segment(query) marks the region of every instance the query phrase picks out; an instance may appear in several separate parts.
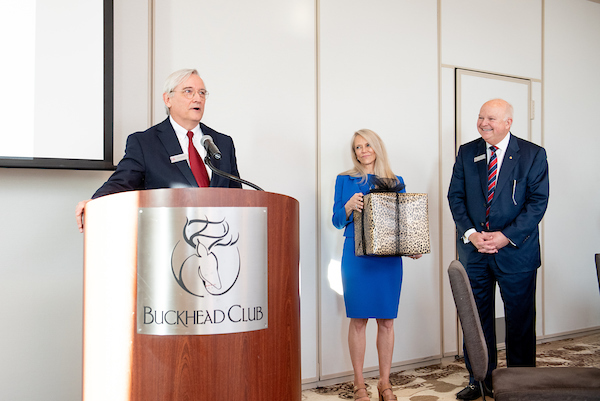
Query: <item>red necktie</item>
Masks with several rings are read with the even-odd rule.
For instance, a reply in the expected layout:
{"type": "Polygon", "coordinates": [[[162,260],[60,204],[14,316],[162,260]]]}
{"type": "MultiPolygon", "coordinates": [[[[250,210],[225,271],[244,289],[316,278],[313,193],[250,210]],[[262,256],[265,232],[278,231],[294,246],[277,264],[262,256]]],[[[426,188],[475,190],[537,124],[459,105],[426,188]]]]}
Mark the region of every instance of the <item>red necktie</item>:
{"type": "Polygon", "coordinates": [[[490,161],[488,165],[488,192],[486,214],[486,229],[490,230],[489,229],[489,219],[490,207],[494,196],[497,176],[497,161],[496,150],[498,149],[495,145],[490,147],[491,152],[490,161]]]}
{"type": "Polygon", "coordinates": [[[188,151],[190,166],[193,174],[199,187],[209,187],[210,182],[206,168],[200,156],[193,143],[192,139],[194,135],[192,131],[188,131],[187,135],[189,139],[188,147],[188,151]]]}

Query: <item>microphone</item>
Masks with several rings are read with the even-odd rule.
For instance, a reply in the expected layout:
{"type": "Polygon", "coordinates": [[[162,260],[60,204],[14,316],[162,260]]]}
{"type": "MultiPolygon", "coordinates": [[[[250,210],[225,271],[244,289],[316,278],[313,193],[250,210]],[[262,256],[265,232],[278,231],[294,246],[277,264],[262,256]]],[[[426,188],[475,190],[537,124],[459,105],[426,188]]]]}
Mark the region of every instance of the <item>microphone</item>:
{"type": "Polygon", "coordinates": [[[212,137],[208,135],[202,135],[201,139],[200,137],[200,142],[205,149],[207,153],[210,157],[215,157],[213,158],[217,160],[221,159],[221,153],[218,148],[214,143],[212,137]]]}

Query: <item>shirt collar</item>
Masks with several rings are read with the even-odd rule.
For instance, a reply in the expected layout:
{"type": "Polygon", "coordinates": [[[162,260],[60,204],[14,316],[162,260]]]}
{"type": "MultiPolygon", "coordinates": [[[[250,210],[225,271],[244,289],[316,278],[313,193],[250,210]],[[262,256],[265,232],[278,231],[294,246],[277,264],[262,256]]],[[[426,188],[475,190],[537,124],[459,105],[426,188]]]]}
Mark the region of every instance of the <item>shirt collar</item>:
{"type": "MultiPolygon", "coordinates": [[[[187,134],[188,130],[179,125],[172,117],[173,116],[169,116],[170,121],[178,138],[183,138],[181,137],[187,138],[187,134]]],[[[194,137],[198,136],[197,135],[201,136],[202,135],[201,130],[199,124],[191,130],[194,134],[194,137]]]]}
{"type": "MultiPolygon", "coordinates": [[[[188,130],[184,128],[174,121],[174,120],[170,115],[169,117],[170,121],[180,145],[182,150],[183,154],[188,155],[188,150],[189,140],[187,136],[188,130]]],[[[193,140],[194,145],[200,156],[203,158],[206,156],[206,151],[201,143],[202,131],[199,123],[196,127],[191,130],[194,133],[193,140]]]]}
{"type": "MultiPolygon", "coordinates": [[[[510,140],[511,133],[509,132],[499,143],[495,145],[502,153],[506,153],[505,152],[508,147],[508,144],[510,140]]],[[[486,148],[488,151],[491,145],[490,144],[486,142],[486,148]]]]}

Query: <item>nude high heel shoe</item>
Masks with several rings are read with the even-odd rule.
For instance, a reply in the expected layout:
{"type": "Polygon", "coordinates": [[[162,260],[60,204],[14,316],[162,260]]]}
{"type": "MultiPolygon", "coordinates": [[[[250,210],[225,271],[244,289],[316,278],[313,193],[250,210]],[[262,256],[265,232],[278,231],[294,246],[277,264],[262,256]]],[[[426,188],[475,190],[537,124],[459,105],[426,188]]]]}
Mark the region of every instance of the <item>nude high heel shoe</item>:
{"type": "Polygon", "coordinates": [[[364,383],[362,384],[354,387],[354,393],[353,400],[360,401],[370,401],[367,390],[366,391],[366,386],[364,383]]]}
{"type": "Polygon", "coordinates": [[[378,383],[378,387],[377,385],[379,396],[379,401],[397,401],[397,398],[393,393],[390,383],[382,384],[378,383]]]}

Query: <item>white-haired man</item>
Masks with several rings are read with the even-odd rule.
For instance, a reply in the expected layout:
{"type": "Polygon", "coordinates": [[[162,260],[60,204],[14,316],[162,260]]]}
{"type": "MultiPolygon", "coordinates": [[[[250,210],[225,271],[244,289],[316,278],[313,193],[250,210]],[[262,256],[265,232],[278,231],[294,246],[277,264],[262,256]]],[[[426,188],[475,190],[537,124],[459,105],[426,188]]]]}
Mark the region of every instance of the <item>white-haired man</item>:
{"type": "MultiPolygon", "coordinates": [[[[204,165],[202,161],[205,151],[200,142],[201,135],[210,135],[221,153],[222,158],[211,161],[216,168],[239,178],[234,145],[231,137],[218,132],[201,123],[208,94],[204,82],[195,69],[184,69],[172,73],[165,82],[163,97],[168,116],[164,121],[142,132],[136,132],[128,137],[124,156],[111,176],[93,195],[92,199],[119,192],[135,190],[165,188],[200,187],[204,186],[241,188],[241,184],[215,174],[211,178],[210,171],[204,165]]],[[[80,201],[76,208],[76,220],[81,233],[83,230],[83,215],[85,206],[90,200],[80,201]]]]}
{"type": "MultiPolygon", "coordinates": [[[[537,270],[541,263],[541,259],[538,226],[547,208],[549,193],[548,166],[546,152],[542,147],[512,135],[513,107],[503,99],[495,99],[487,102],[481,107],[477,122],[477,128],[481,137],[460,147],[456,160],[448,193],[449,204],[457,230],[457,248],[459,259],[467,271],[480,317],[489,355],[488,371],[484,383],[484,393],[492,396],[492,384],[491,375],[497,364],[494,296],[497,283],[504,302],[506,326],[506,352],[507,366],[536,366],[535,297],[537,270]]],[[[470,374],[469,385],[457,394],[457,399],[474,400],[482,396],[480,387],[476,385],[468,355],[465,348],[465,361],[470,374]]]]}

